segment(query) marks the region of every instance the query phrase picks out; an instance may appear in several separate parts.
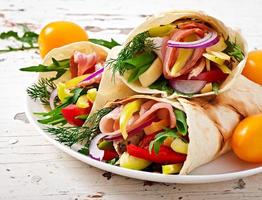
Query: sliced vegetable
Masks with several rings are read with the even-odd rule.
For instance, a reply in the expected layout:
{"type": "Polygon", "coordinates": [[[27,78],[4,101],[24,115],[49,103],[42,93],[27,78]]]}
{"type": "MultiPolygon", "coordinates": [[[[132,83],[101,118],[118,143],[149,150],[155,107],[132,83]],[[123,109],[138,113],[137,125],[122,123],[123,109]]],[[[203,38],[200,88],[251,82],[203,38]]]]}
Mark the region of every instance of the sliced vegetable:
{"type": "Polygon", "coordinates": [[[178,91],[179,92],[187,94],[194,94],[199,92],[205,86],[207,82],[204,80],[184,80],[174,79],[170,79],[169,82],[171,87],[178,91]]]}
{"type": "Polygon", "coordinates": [[[231,71],[227,66],[223,64],[224,65],[217,65],[217,66],[222,72],[226,74],[230,74],[231,72],[231,71]]]}
{"type": "Polygon", "coordinates": [[[210,60],[208,59],[206,59],[206,67],[207,71],[210,71],[211,69],[210,64],[210,60]]]}
{"type": "Polygon", "coordinates": [[[171,164],[169,165],[163,165],[162,168],[162,173],[165,174],[175,174],[179,173],[183,165],[184,164],[171,164]]]}
{"type": "Polygon", "coordinates": [[[54,89],[50,96],[49,103],[51,109],[53,110],[55,107],[55,98],[56,98],[58,94],[57,93],[57,89],[54,89]]]}
{"type": "Polygon", "coordinates": [[[227,77],[227,74],[223,73],[222,71],[218,69],[215,69],[207,72],[203,72],[196,77],[192,77],[193,80],[202,80],[207,82],[208,83],[216,82],[220,82],[224,81],[227,77]]]}
{"type": "Polygon", "coordinates": [[[171,75],[173,76],[177,75],[175,74],[180,71],[184,66],[188,60],[192,55],[194,51],[193,49],[187,49],[181,48],[180,50],[179,48],[179,53],[174,65],[171,70],[171,75]]]}
{"type": "Polygon", "coordinates": [[[120,44],[118,42],[111,38],[111,41],[104,40],[102,39],[97,39],[91,38],[87,41],[93,42],[92,43],[104,46],[110,49],[111,49],[116,46],[119,46],[120,44]]]}
{"type": "Polygon", "coordinates": [[[91,102],[89,102],[86,95],[83,95],[79,97],[76,103],[76,106],[80,108],[86,108],[91,107],[91,102]]]}
{"type": "Polygon", "coordinates": [[[98,144],[98,148],[102,150],[113,149],[113,142],[104,140],[98,144]]]}
{"type": "Polygon", "coordinates": [[[103,73],[104,69],[104,67],[101,68],[95,72],[91,74],[90,74],[83,80],[80,82],[88,81],[94,78],[103,73]]]}
{"type": "Polygon", "coordinates": [[[157,27],[151,28],[148,30],[150,37],[163,37],[169,35],[175,28],[175,26],[170,24],[166,25],[164,25],[157,27]]]}
{"type": "Polygon", "coordinates": [[[129,121],[133,115],[134,113],[139,111],[142,104],[142,101],[140,100],[135,100],[125,105],[120,114],[120,122],[119,120],[120,126],[120,130],[123,137],[125,140],[128,136],[127,131],[127,128],[126,130],[129,121]]]}
{"type": "Polygon", "coordinates": [[[151,164],[151,162],[147,160],[135,157],[130,155],[126,152],[124,152],[120,157],[119,161],[120,163],[120,167],[122,167],[135,170],[142,170],[147,167],[151,164]]]}
{"type": "Polygon", "coordinates": [[[202,93],[200,94],[211,92],[212,90],[212,83],[207,83],[204,88],[200,91],[202,93]]]}
{"type": "Polygon", "coordinates": [[[217,52],[221,52],[225,50],[227,48],[227,44],[226,44],[224,39],[221,35],[219,38],[219,40],[216,44],[211,46],[206,49],[207,52],[213,51],[217,52]]]}
{"type": "Polygon", "coordinates": [[[144,159],[150,161],[157,163],[164,164],[172,164],[184,162],[186,158],[186,155],[177,153],[175,152],[170,148],[162,145],[159,150],[158,154],[157,154],[153,152],[150,153],[147,149],[144,149],[140,147],[136,146],[132,144],[130,144],[127,146],[127,150],[128,154],[138,158],[144,159]]]}
{"type": "Polygon", "coordinates": [[[142,74],[139,76],[139,80],[141,84],[143,87],[147,87],[153,83],[161,76],[163,68],[161,59],[158,57],[159,58],[155,59],[151,66],[142,74]]]}
{"type": "Polygon", "coordinates": [[[90,89],[88,90],[86,95],[88,100],[93,103],[95,100],[97,93],[97,89],[95,88],[90,89]]]}
{"type": "Polygon", "coordinates": [[[210,51],[208,51],[208,53],[213,55],[221,59],[229,61],[230,60],[230,56],[229,56],[226,54],[222,52],[210,51]]]}
{"type": "Polygon", "coordinates": [[[104,150],[99,149],[98,146],[98,142],[104,137],[106,136],[103,134],[99,134],[95,136],[91,141],[89,147],[89,153],[90,157],[92,157],[94,159],[101,161],[103,159],[104,155],[104,150]]]}
{"type": "Polygon", "coordinates": [[[73,95],[74,94],[70,93],[70,91],[66,86],[64,83],[58,83],[57,85],[57,89],[58,97],[62,103],[66,101],[67,98],[73,95]]]}
{"type": "Polygon", "coordinates": [[[145,134],[148,135],[155,133],[156,133],[162,130],[169,125],[169,121],[168,119],[164,119],[157,122],[154,122],[150,125],[145,128],[144,129],[145,134]]]}
{"type": "Polygon", "coordinates": [[[117,157],[118,157],[118,156],[117,152],[113,149],[107,149],[103,151],[105,152],[104,153],[103,160],[108,161],[109,161],[117,157]]]}
{"type": "Polygon", "coordinates": [[[84,108],[80,108],[75,105],[71,104],[61,110],[62,114],[68,123],[75,126],[82,126],[84,124],[84,120],[79,119],[75,118],[80,115],[86,115],[90,113],[91,107],[84,108]]]}
{"type": "Polygon", "coordinates": [[[66,88],[73,88],[77,87],[78,84],[90,75],[86,74],[85,75],[74,77],[76,78],[71,79],[65,83],[66,88]]]}
{"type": "Polygon", "coordinates": [[[206,48],[211,46],[215,44],[219,41],[219,36],[218,38],[217,32],[213,31],[211,31],[203,38],[199,40],[191,42],[182,42],[169,40],[168,42],[168,46],[170,47],[177,48],[206,48]]]}
{"type": "Polygon", "coordinates": [[[185,154],[187,154],[188,150],[188,143],[187,143],[181,139],[179,138],[175,138],[171,144],[171,146],[172,150],[173,150],[178,153],[185,154]]]}
{"type": "Polygon", "coordinates": [[[224,60],[218,57],[208,53],[204,53],[203,56],[209,60],[218,64],[219,65],[223,65],[224,61],[224,60]]]}

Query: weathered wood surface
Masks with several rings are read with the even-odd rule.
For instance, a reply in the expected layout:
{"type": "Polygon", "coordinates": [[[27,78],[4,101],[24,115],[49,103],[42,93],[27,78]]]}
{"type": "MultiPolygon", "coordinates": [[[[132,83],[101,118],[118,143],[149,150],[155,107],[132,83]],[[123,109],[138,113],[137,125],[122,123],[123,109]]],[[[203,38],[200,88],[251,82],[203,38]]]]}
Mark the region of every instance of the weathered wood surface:
{"type": "MultiPolygon", "coordinates": [[[[20,72],[18,68],[39,62],[39,55],[34,51],[14,52],[0,55],[0,89],[1,93],[0,104],[1,113],[0,118],[0,199],[7,200],[11,199],[28,200],[56,200],[119,199],[197,199],[211,199],[215,200],[226,199],[257,199],[262,199],[262,174],[238,180],[220,183],[195,185],[168,184],[160,184],[140,181],[114,175],[102,171],[89,166],[65,154],[46,141],[29,123],[25,116],[25,89],[33,79],[34,75],[20,72]]],[[[17,23],[27,24],[34,30],[38,30],[47,22],[57,20],[67,20],[74,21],[91,31],[90,35],[103,38],[117,37],[121,41],[130,30],[152,13],[174,8],[176,9],[187,8],[203,10],[219,18],[227,24],[241,28],[248,41],[250,49],[262,48],[262,25],[258,20],[262,19],[261,6],[261,1],[257,0],[249,1],[230,1],[226,0],[214,1],[195,0],[181,1],[153,0],[149,1],[129,0],[116,1],[98,0],[93,1],[75,0],[56,0],[44,1],[32,0],[28,1],[22,0],[0,0],[0,32],[16,28],[17,23]]],[[[0,46],[8,44],[1,41],[0,46]]]]}

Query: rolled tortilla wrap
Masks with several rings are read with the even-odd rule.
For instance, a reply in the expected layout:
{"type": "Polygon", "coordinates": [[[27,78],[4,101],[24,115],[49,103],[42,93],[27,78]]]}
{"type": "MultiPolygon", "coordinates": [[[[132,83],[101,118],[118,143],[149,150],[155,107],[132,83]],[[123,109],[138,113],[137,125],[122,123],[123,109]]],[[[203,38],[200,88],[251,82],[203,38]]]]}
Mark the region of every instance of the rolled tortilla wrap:
{"type": "MultiPolygon", "coordinates": [[[[144,95],[136,95],[120,101],[118,101],[108,104],[107,106],[117,105],[118,106],[137,99],[152,100],[163,103],[170,104],[174,108],[184,111],[186,115],[186,120],[188,127],[188,133],[189,141],[188,152],[187,157],[179,174],[187,174],[196,168],[202,165],[211,161],[229,150],[228,146],[228,142],[230,138],[235,125],[239,122],[240,118],[238,114],[233,110],[229,108],[221,106],[216,110],[216,105],[210,107],[202,105],[203,107],[200,106],[201,104],[187,100],[182,98],[178,98],[178,101],[172,101],[167,99],[144,95]],[[206,114],[210,111],[213,114],[206,114]],[[216,121],[212,120],[211,117],[217,120],[216,121]],[[233,117],[225,117],[229,115],[233,117]]],[[[108,124],[106,120],[112,121],[117,120],[119,113],[112,113],[110,118],[110,114],[104,122],[100,122],[100,130],[109,130],[104,126],[108,124]]],[[[135,141],[137,144],[138,142],[136,139],[135,141]]],[[[131,143],[133,142],[131,139],[131,143]]]]}
{"type": "MultiPolygon", "coordinates": [[[[124,47],[130,42],[131,42],[133,38],[139,34],[149,30],[149,29],[172,23],[178,20],[185,19],[195,19],[199,20],[208,24],[219,34],[225,39],[229,38],[229,41],[234,42],[240,47],[245,56],[240,63],[236,61],[232,65],[232,71],[222,83],[219,87],[219,94],[229,89],[232,85],[236,77],[240,75],[241,71],[242,71],[246,61],[247,50],[247,46],[246,42],[239,32],[235,31],[231,28],[227,27],[219,20],[207,15],[202,12],[192,11],[170,11],[172,12],[167,12],[147,18],[147,20],[141,24],[130,33],[125,43],[124,47]]],[[[173,99],[177,97],[199,97],[213,95],[216,93],[214,91],[200,92],[190,95],[179,92],[175,92],[171,93],[162,90],[150,88],[149,86],[144,86],[140,79],[132,82],[128,81],[128,74],[120,77],[126,85],[138,93],[161,95],[168,98],[173,99]]],[[[151,67],[154,68],[152,63],[150,68],[145,72],[147,80],[143,82],[148,82],[148,79],[151,79],[151,76],[147,73],[149,70],[152,76],[154,73],[159,73],[159,69],[155,66],[155,70],[150,69],[151,67]]],[[[162,60],[162,63],[164,63],[164,55],[159,55],[164,53],[157,53],[162,60]]],[[[198,74],[197,69],[194,73],[198,74]]],[[[194,66],[197,67],[197,64],[194,66]]]]}

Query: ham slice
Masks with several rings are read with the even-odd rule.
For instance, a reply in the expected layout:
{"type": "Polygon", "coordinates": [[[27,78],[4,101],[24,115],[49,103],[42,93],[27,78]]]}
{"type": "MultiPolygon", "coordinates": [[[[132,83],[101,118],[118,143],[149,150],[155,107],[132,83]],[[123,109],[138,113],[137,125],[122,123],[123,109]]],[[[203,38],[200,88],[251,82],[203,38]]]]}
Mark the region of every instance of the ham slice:
{"type": "Polygon", "coordinates": [[[89,73],[93,73],[95,70],[95,66],[98,61],[97,55],[94,53],[88,54],[82,53],[78,51],[75,51],[73,56],[71,57],[70,62],[70,66],[71,78],[75,78],[74,77],[83,75],[89,73]]]}
{"type": "MultiPolygon", "coordinates": [[[[128,132],[135,129],[136,128],[142,124],[147,120],[154,115],[156,115],[159,119],[168,118],[169,118],[169,127],[173,129],[176,125],[176,118],[171,105],[166,103],[158,102],[151,100],[142,104],[140,112],[135,114],[130,120],[128,124],[127,129],[128,132]]],[[[119,120],[121,111],[123,107],[124,106],[121,106],[116,108],[108,114],[102,118],[99,125],[101,133],[108,134],[106,135],[111,135],[120,134],[119,125],[119,120]]]]}
{"type": "MultiPolygon", "coordinates": [[[[166,51],[164,57],[164,67],[163,72],[166,79],[168,79],[175,78],[171,76],[171,69],[175,63],[178,55],[179,50],[178,48],[166,47],[166,51]]],[[[185,38],[193,34],[197,34],[200,38],[203,34],[204,36],[204,31],[198,28],[194,28],[190,29],[181,29],[174,31],[174,32],[171,37],[170,40],[177,41],[181,41],[185,38]]],[[[200,48],[195,50],[192,56],[186,64],[184,68],[178,73],[177,74],[175,77],[179,76],[183,74],[194,66],[198,60],[202,55],[202,53],[206,50],[204,49],[200,49],[200,48]],[[183,69],[185,68],[186,66],[186,69],[183,69]]]]}

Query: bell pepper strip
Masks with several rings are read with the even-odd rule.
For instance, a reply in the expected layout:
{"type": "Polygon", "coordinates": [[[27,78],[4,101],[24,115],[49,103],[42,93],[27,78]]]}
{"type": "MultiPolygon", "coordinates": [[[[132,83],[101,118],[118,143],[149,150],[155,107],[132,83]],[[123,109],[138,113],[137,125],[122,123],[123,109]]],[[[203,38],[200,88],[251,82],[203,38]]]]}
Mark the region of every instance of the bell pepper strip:
{"type": "Polygon", "coordinates": [[[86,108],[80,108],[73,104],[70,104],[61,110],[63,116],[69,124],[76,126],[82,126],[84,124],[84,120],[78,119],[77,116],[84,115],[85,115],[89,114],[91,110],[91,106],[86,108]]]}
{"type": "Polygon", "coordinates": [[[103,160],[108,161],[113,159],[114,158],[118,157],[118,156],[117,152],[113,149],[107,149],[103,151],[105,152],[104,153],[103,160]]]}
{"type": "Polygon", "coordinates": [[[73,88],[77,87],[78,84],[89,76],[89,74],[84,74],[86,75],[79,76],[72,79],[71,79],[65,83],[66,88],[73,88]]]}
{"type": "Polygon", "coordinates": [[[64,83],[58,83],[57,86],[57,91],[58,97],[62,103],[64,103],[68,97],[73,96],[72,92],[71,94],[70,91],[66,86],[64,83]]]}
{"type": "Polygon", "coordinates": [[[140,100],[135,100],[125,105],[120,114],[120,122],[119,120],[120,126],[120,130],[123,137],[125,140],[128,137],[127,130],[128,121],[131,119],[134,113],[139,111],[142,104],[142,101],[140,100]]]}
{"type": "Polygon", "coordinates": [[[172,150],[171,148],[161,145],[161,146],[157,155],[153,150],[151,153],[150,153],[148,149],[146,149],[136,146],[132,144],[129,144],[127,147],[127,152],[131,155],[135,157],[143,159],[157,163],[164,164],[172,164],[181,163],[185,161],[186,159],[186,155],[177,153],[172,150]]]}
{"type": "Polygon", "coordinates": [[[227,74],[223,73],[220,69],[216,69],[209,71],[200,73],[198,76],[190,78],[193,80],[202,80],[207,81],[207,83],[217,82],[221,82],[225,80],[227,78],[227,74]]]}
{"type": "Polygon", "coordinates": [[[203,56],[209,60],[220,65],[223,65],[224,64],[224,60],[214,55],[208,53],[204,53],[203,56]]]}
{"type": "Polygon", "coordinates": [[[88,100],[92,102],[92,104],[95,100],[97,93],[97,89],[95,88],[90,89],[88,90],[86,95],[88,100]]]}
{"type": "Polygon", "coordinates": [[[89,107],[91,102],[89,102],[86,96],[87,95],[83,95],[79,97],[76,103],[76,106],[80,108],[85,108],[89,107]]]}
{"type": "Polygon", "coordinates": [[[153,134],[151,133],[156,133],[162,130],[164,129],[162,128],[168,127],[169,123],[169,120],[165,119],[161,120],[157,122],[153,122],[150,126],[148,126],[145,128],[144,129],[145,134],[148,135],[153,134]]]}
{"type": "Polygon", "coordinates": [[[166,25],[150,28],[148,31],[150,36],[151,37],[163,37],[169,35],[175,28],[175,26],[170,24],[166,25]]]}
{"type": "Polygon", "coordinates": [[[217,66],[222,72],[226,74],[230,74],[231,72],[231,71],[227,66],[223,64],[224,65],[217,65],[217,66]]]}

